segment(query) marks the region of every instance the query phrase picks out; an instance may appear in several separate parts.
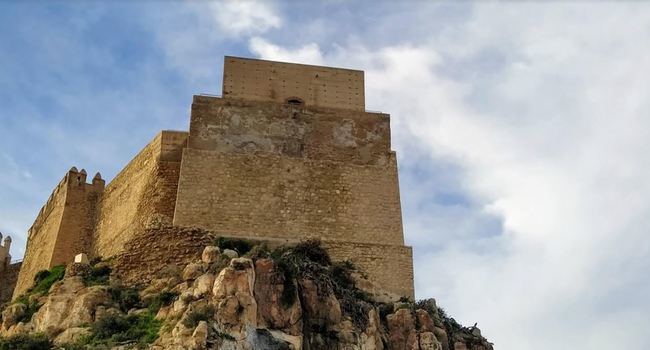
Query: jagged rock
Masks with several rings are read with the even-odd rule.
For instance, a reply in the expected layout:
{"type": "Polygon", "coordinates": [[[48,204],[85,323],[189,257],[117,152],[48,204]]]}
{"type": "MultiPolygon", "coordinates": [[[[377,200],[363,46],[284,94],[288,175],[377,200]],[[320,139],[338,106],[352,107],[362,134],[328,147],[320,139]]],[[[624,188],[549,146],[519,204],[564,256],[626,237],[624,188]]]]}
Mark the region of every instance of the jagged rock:
{"type": "Polygon", "coordinates": [[[319,292],[317,286],[312,279],[303,279],[300,281],[301,289],[301,293],[303,304],[303,310],[306,318],[309,319],[310,326],[325,327],[340,324],[342,314],[340,304],[334,295],[331,294],[323,295],[319,292]]]}
{"type": "Polygon", "coordinates": [[[221,253],[219,247],[215,246],[208,246],[203,250],[202,257],[202,262],[208,264],[210,264],[217,261],[221,253]]]}
{"type": "Polygon", "coordinates": [[[227,256],[232,259],[238,258],[239,256],[239,254],[235,251],[230,249],[226,249],[221,253],[227,256]]]}
{"type": "Polygon", "coordinates": [[[214,275],[210,273],[206,273],[198,277],[194,282],[192,286],[193,290],[193,294],[194,298],[200,298],[204,296],[208,296],[211,295],[215,279],[214,275]]]}
{"type": "MultiPolygon", "coordinates": [[[[181,279],[180,272],[168,276],[158,275],[140,295],[143,300],[150,300],[165,290],[180,293],[171,305],[162,305],[155,317],[163,323],[159,338],[149,348],[158,350],[169,349],[212,349],[235,350],[272,349],[406,350],[493,350],[493,346],[480,336],[479,328],[464,328],[453,334],[454,349],[449,349],[450,340],[444,329],[436,324],[442,321],[438,314],[430,315],[424,310],[412,311],[413,304],[401,302],[377,307],[367,303],[354,304],[349,294],[339,302],[327,279],[304,277],[287,281],[284,270],[280,270],[272,259],[233,258],[229,260],[212,250],[202,262],[186,265],[181,279]],[[359,322],[358,309],[349,314],[342,311],[359,306],[367,307],[367,321],[359,322]],[[220,267],[229,262],[216,276],[213,268],[205,271],[216,254],[220,267]],[[397,308],[395,312],[387,316],[383,324],[379,314],[397,308]]],[[[109,315],[124,315],[116,306],[107,286],[84,287],[82,275],[68,276],[54,284],[47,295],[31,295],[29,299],[42,305],[29,322],[17,322],[23,318],[25,306],[21,304],[10,305],[2,312],[3,322],[0,335],[5,337],[20,333],[43,332],[52,338],[57,345],[74,342],[90,332],[91,323],[109,315]]],[[[129,310],[129,316],[150,312],[142,306],[129,310]]],[[[111,349],[122,349],[131,345],[120,345],[111,349]]],[[[427,310],[436,308],[434,304],[425,306],[427,310]]]]}
{"type": "Polygon", "coordinates": [[[368,316],[368,325],[365,331],[361,335],[361,345],[362,349],[367,350],[383,350],[384,346],[381,335],[381,323],[378,315],[375,309],[370,309],[368,316]]]}
{"type": "Polygon", "coordinates": [[[204,267],[202,264],[196,263],[191,263],[187,265],[183,271],[182,278],[187,281],[196,279],[204,273],[204,267]]]}
{"type": "Polygon", "coordinates": [[[91,333],[90,328],[86,327],[73,327],[65,330],[58,335],[54,340],[54,344],[58,346],[65,344],[70,344],[76,342],[85,336],[89,335],[91,333]]]}
{"type": "MultiPolygon", "coordinates": [[[[285,287],[284,276],[276,271],[274,262],[270,259],[260,259],[255,262],[255,280],[254,293],[258,306],[258,327],[261,327],[282,330],[292,335],[299,335],[302,331],[302,311],[299,299],[294,291],[293,300],[290,306],[283,303],[282,297],[285,287]]],[[[286,283],[294,283],[292,280],[286,283]]]]}
{"type": "Polygon", "coordinates": [[[419,334],[419,340],[420,350],[441,350],[442,346],[440,342],[436,339],[435,335],[431,332],[425,332],[419,334]]]}
{"type": "Polygon", "coordinates": [[[206,321],[200,321],[198,325],[195,329],[192,335],[192,342],[195,349],[200,350],[207,348],[207,343],[209,330],[208,325],[206,321]]]}
{"type": "MultiPolygon", "coordinates": [[[[55,336],[65,329],[66,326],[79,326],[73,325],[66,321],[72,309],[79,294],[85,287],[81,277],[75,276],[55,283],[51,288],[45,303],[41,307],[33,316],[32,322],[36,331],[45,333],[51,336],[55,336]]],[[[84,318],[80,315],[75,315],[75,318],[84,318]]],[[[81,312],[81,308],[77,308],[77,312],[81,312]]],[[[90,310],[82,310],[85,312],[90,312],[90,310]]]]}
{"type": "Polygon", "coordinates": [[[427,311],[421,309],[417,309],[416,312],[417,325],[419,326],[418,330],[421,332],[434,332],[435,326],[433,320],[427,311]]]}
{"type": "Polygon", "coordinates": [[[237,333],[242,333],[246,326],[257,324],[257,304],[253,295],[255,274],[253,268],[252,260],[244,258],[238,258],[233,264],[231,261],[231,267],[224,268],[219,274],[215,280],[213,290],[213,301],[217,306],[217,310],[216,315],[218,323],[227,331],[237,333]]]}
{"type": "Polygon", "coordinates": [[[289,350],[296,349],[294,344],[287,341],[282,338],[276,338],[272,332],[266,329],[260,329],[248,328],[246,334],[246,340],[250,345],[252,349],[279,350],[289,350]]]}
{"type": "Polygon", "coordinates": [[[393,314],[387,316],[388,327],[389,331],[389,342],[392,346],[392,349],[399,350],[418,350],[419,348],[418,336],[415,327],[415,321],[413,316],[409,309],[399,309],[393,314]]]}
{"type": "Polygon", "coordinates": [[[17,324],[20,319],[24,316],[27,308],[25,304],[19,303],[15,303],[8,306],[2,313],[2,328],[7,331],[11,327],[17,324]]]}
{"type": "Polygon", "coordinates": [[[433,332],[437,339],[442,345],[442,350],[450,350],[449,343],[448,335],[444,329],[436,326],[433,332]]]}

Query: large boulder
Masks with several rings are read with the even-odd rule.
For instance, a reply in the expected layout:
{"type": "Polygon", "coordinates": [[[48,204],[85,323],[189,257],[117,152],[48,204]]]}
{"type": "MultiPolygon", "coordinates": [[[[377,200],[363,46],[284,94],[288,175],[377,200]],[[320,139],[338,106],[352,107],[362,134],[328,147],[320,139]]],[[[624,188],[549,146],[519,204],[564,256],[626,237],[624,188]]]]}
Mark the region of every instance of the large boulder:
{"type": "Polygon", "coordinates": [[[184,269],[182,275],[183,280],[193,280],[197,278],[203,274],[204,272],[204,268],[203,264],[199,263],[189,263],[184,269]]]}
{"type": "Polygon", "coordinates": [[[66,321],[74,305],[79,294],[85,287],[80,276],[68,278],[56,283],[52,286],[45,302],[33,316],[32,322],[36,331],[45,333],[51,336],[55,336],[62,332],[66,326],[70,326],[66,321]]]}
{"type": "Polygon", "coordinates": [[[54,340],[54,344],[58,346],[75,343],[91,333],[90,328],[86,327],[73,327],[65,330],[58,335],[54,340]]]}
{"type": "Polygon", "coordinates": [[[246,326],[255,326],[257,323],[257,303],[254,297],[255,272],[254,272],[252,260],[244,258],[240,258],[231,260],[231,265],[221,271],[215,280],[212,292],[213,296],[212,301],[217,307],[216,317],[218,322],[224,331],[235,333],[243,337],[246,326]]]}
{"type": "Polygon", "coordinates": [[[391,345],[391,349],[398,350],[419,350],[419,341],[415,326],[415,320],[410,309],[399,309],[393,314],[388,315],[387,318],[389,334],[388,340],[391,345]]]}
{"type": "Polygon", "coordinates": [[[2,313],[2,329],[7,330],[18,323],[20,319],[24,317],[27,307],[27,306],[21,303],[14,303],[5,308],[2,313]]]}
{"type": "Polygon", "coordinates": [[[365,350],[384,350],[384,343],[382,340],[382,328],[379,317],[377,313],[374,308],[369,311],[368,318],[368,325],[365,330],[361,335],[361,348],[365,350]]]}
{"type": "Polygon", "coordinates": [[[292,335],[299,335],[302,330],[302,310],[299,299],[297,295],[295,284],[292,291],[292,296],[285,296],[288,300],[283,300],[283,294],[288,283],[294,284],[294,281],[285,281],[285,276],[276,269],[274,262],[270,259],[260,259],[255,262],[255,280],[254,293],[258,308],[258,327],[268,328],[282,330],[292,335]]]}
{"type": "Polygon", "coordinates": [[[340,304],[333,294],[326,293],[319,291],[316,283],[310,279],[300,279],[301,293],[301,299],[303,303],[303,311],[305,319],[309,323],[310,327],[326,328],[340,323],[342,318],[342,313],[340,304]]]}
{"type": "Polygon", "coordinates": [[[202,262],[206,264],[210,264],[216,262],[221,254],[219,247],[215,246],[208,246],[204,248],[202,255],[202,262]]]}

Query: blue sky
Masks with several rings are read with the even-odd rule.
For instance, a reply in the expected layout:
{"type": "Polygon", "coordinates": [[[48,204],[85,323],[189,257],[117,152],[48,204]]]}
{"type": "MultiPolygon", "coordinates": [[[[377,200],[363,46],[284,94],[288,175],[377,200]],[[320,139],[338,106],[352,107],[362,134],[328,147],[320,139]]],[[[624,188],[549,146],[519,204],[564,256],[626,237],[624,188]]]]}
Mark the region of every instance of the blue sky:
{"type": "Polygon", "coordinates": [[[161,129],[187,129],[192,95],[198,93],[220,94],[223,55],[233,55],[365,69],[367,109],[390,112],[394,147],[398,153],[406,241],[414,247],[417,298],[433,297],[453,315],[468,325],[475,322],[499,349],[576,349],[649,348],[650,244],[646,237],[650,223],[650,99],[647,94],[650,65],[650,6],[644,3],[569,2],[523,3],[336,1],[321,2],[152,2],[44,1],[0,2],[0,230],[14,237],[13,256],[22,256],[26,232],[41,206],[67,169],[74,165],[110,179],[161,129]]]}

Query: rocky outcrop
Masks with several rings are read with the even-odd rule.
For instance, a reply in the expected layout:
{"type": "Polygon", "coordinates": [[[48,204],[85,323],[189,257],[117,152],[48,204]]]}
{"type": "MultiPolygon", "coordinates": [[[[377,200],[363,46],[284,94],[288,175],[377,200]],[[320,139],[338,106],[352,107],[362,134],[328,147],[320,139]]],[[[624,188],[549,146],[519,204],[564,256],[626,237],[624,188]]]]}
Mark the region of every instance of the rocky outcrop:
{"type": "MultiPolygon", "coordinates": [[[[26,306],[20,303],[12,304],[3,311],[0,335],[5,337],[21,333],[39,332],[47,334],[57,346],[97,339],[102,320],[112,317],[118,320],[143,319],[157,328],[157,338],[148,340],[150,349],[225,349],[234,350],[269,349],[288,350],[292,349],[439,350],[451,349],[490,350],[493,346],[483,338],[477,328],[450,327],[433,302],[416,304],[403,302],[385,303],[373,301],[354,285],[352,276],[343,269],[320,265],[305,255],[295,255],[290,251],[284,252],[279,259],[278,254],[229,258],[216,247],[207,247],[199,259],[181,268],[166,270],[134,296],[123,286],[118,288],[119,278],[111,278],[111,285],[86,286],[83,272],[71,274],[51,287],[47,295],[37,296],[38,309],[29,320],[25,321],[26,306]],[[306,270],[296,270],[296,265],[306,270]],[[146,315],[153,313],[149,320],[146,315]]],[[[129,342],[122,343],[109,343],[116,348],[129,342]]],[[[93,271],[88,268],[77,268],[81,271],[93,271]]],[[[114,320],[117,328],[122,324],[114,320]]]]}

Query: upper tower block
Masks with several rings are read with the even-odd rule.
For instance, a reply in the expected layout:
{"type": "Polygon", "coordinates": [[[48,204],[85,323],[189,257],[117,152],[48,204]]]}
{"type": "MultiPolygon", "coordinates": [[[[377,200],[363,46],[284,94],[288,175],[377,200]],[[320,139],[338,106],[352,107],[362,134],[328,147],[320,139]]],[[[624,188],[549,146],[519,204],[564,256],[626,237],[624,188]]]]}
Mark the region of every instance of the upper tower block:
{"type": "Polygon", "coordinates": [[[250,100],[283,102],[285,103],[363,111],[365,110],[364,82],[364,71],[270,61],[226,56],[224,63],[223,84],[222,93],[224,98],[233,98],[250,100]]]}

